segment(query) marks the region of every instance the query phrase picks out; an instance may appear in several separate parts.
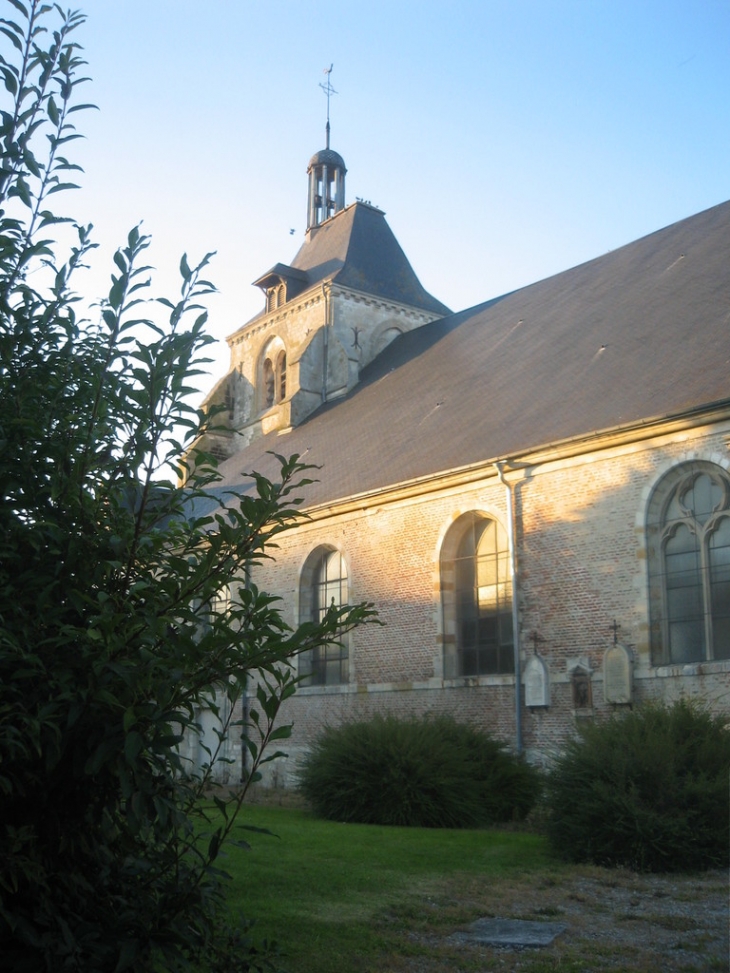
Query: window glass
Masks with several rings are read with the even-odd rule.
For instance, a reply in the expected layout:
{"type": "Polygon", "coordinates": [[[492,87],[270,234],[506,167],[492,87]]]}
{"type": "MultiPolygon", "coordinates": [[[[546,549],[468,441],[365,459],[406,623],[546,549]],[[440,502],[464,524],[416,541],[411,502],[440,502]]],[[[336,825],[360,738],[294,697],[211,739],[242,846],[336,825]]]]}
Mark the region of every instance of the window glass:
{"type": "MultiPolygon", "coordinates": [[[[348,601],[348,581],[346,565],[340,551],[325,551],[316,555],[310,568],[304,572],[303,585],[310,588],[302,592],[302,601],[305,607],[303,614],[315,622],[322,621],[330,607],[342,607],[348,601]]],[[[349,675],[349,655],[344,634],[342,644],[320,646],[300,656],[299,669],[303,685],[331,685],[347,683],[349,675]]]]}
{"type": "Polygon", "coordinates": [[[454,525],[461,533],[453,563],[442,564],[442,571],[453,578],[453,596],[447,584],[444,589],[444,617],[447,628],[453,613],[456,642],[456,663],[454,675],[476,675],[514,672],[512,620],[512,587],[507,535],[501,525],[491,519],[469,516],[465,523],[454,525]]]}
{"type": "Polygon", "coordinates": [[[647,522],[648,538],[652,656],[654,664],[673,663],[678,664],[730,657],[730,482],[723,469],[708,463],[698,462],[676,467],[658,485],[650,501],[647,522]]]}
{"type": "Polygon", "coordinates": [[[718,528],[712,535],[710,542],[710,568],[711,602],[713,625],[713,658],[724,659],[730,658],[730,517],[725,517],[720,522],[718,528]]]}

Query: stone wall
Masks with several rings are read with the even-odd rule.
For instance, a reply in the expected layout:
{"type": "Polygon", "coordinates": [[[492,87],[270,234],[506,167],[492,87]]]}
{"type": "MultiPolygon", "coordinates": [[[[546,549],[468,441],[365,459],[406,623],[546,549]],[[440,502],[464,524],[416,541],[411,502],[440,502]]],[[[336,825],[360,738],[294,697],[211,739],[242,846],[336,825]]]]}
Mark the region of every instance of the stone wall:
{"type": "Polygon", "coordinates": [[[438,315],[395,302],[377,298],[328,282],[306,292],[289,302],[251,321],[228,339],[231,355],[230,373],[224,381],[232,401],[230,425],[235,432],[230,444],[228,456],[242,449],[261,434],[298,425],[322,402],[323,391],[328,399],[343,395],[357,384],[361,370],[397,336],[429,322],[438,315]],[[287,390],[285,400],[265,410],[262,395],[262,362],[266,350],[273,340],[287,352],[287,390]]]}
{"type": "MultiPolygon", "coordinates": [[[[726,427],[706,427],[638,442],[617,443],[587,454],[550,459],[507,474],[514,491],[517,533],[520,634],[523,663],[536,650],[549,667],[550,706],[521,710],[524,749],[534,762],[546,762],[582,719],[603,719],[619,708],[604,701],[602,661],[616,634],[633,659],[634,706],[649,698],[673,699],[684,694],[701,696],[720,710],[730,708],[730,661],[676,667],[652,668],[648,640],[646,555],[643,524],[648,497],[657,481],[671,465],[697,457],[729,468],[726,427]],[[589,673],[591,702],[576,711],[570,674],[578,665],[589,673]]],[[[511,674],[443,679],[439,553],[448,528],[463,513],[476,510],[499,520],[507,529],[507,494],[495,471],[486,468],[478,480],[452,478],[450,484],[416,493],[403,488],[346,511],[313,511],[313,520],[281,538],[276,561],[262,567],[254,579],[261,588],[282,596],[286,620],[294,626],[299,620],[299,576],[307,556],[320,545],[331,545],[343,552],[348,568],[351,602],[370,601],[377,607],[383,626],[367,625],[350,635],[350,682],[345,686],[300,688],[281,717],[294,725],[289,761],[272,766],[276,784],[291,785],[298,758],[324,726],[381,712],[404,714],[445,712],[482,726],[514,747],[516,741],[515,682],[511,674]]]]}

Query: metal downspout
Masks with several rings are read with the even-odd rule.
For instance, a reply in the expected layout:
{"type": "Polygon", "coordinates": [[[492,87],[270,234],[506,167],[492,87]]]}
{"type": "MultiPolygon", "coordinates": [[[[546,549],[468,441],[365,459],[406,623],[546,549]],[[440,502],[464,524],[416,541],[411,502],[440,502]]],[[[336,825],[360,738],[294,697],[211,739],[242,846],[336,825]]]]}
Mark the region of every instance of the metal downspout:
{"type": "Polygon", "coordinates": [[[328,350],[330,307],[330,303],[325,282],[321,283],[324,305],[324,323],[323,346],[323,362],[322,391],[321,396],[323,404],[327,401],[327,376],[328,350]]]}
{"type": "Polygon", "coordinates": [[[504,477],[502,464],[498,461],[495,466],[500,480],[505,487],[506,491],[508,531],[508,545],[509,549],[512,592],[512,616],[515,678],[515,719],[516,747],[518,755],[522,755],[523,749],[521,703],[521,671],[517,582],[515,507],[513,493],[513,489],[504,477]]]}

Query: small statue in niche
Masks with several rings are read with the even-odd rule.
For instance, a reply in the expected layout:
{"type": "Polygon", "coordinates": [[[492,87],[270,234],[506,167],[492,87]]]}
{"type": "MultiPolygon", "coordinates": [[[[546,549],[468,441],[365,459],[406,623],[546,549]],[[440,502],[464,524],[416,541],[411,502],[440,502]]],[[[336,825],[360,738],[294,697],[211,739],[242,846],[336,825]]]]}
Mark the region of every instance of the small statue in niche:
{"type": "Polygon", "coordinates": [[[571,677],[572,701],[573,709],[577,710],[592,709],[592,691],[590,673],[582,667],[578,666],[572,670],[571,677]]]}

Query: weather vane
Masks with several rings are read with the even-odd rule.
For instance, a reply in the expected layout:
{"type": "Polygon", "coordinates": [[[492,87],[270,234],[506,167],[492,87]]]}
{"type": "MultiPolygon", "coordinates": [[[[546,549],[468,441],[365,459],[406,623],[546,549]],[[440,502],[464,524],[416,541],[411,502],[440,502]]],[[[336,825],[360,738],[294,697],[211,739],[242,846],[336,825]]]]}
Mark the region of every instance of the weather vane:
{"type": "Polygon", "coordinates": [[[333,69],[333,65],[332,63],[328,69],[324,69],[324,73],[327,77],[326,83],[320,83],[319,85],[325,93],[327,97],[327,111],[326,134],[326,148],[329,149],[330,145],[330,96],[338,93],[332,86],[330,77],[333,69]]]}

